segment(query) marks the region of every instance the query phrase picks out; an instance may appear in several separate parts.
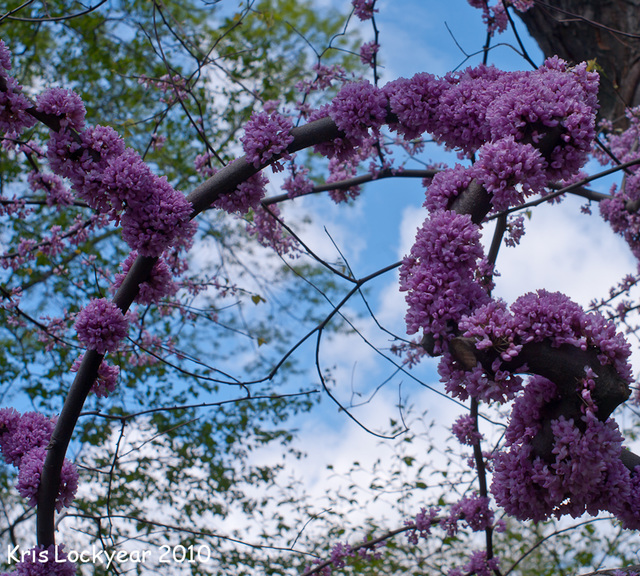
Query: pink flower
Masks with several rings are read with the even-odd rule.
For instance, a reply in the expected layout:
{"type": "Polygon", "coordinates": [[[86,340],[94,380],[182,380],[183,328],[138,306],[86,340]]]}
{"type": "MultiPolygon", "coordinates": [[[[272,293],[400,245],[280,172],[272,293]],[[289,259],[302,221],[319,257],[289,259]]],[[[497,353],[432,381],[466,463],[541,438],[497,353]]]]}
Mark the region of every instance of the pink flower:
{"type": "Polygon", "coordinates": [[[75,325],[80,342],[89,349],[94,349],[100,354],[117,350],[122,339],[128,334],[128,321],[116,304],[104,298],[93,300],[82,310],[78,314],[75,325]]]}
{"type": "MultiPolygon", "coordinates": [[[[42,470],[47,452],[46,448],[42,447],[38,447],[33,449],[24,456],[19,468],[18,481],[16,487],[21,496],[28,499],[30,506],[35,507],[37,504],[38,492],[42,470]]],[[[64,507],[68,507],[73,502],[78,485],[78,475],[76,467],[69,460],[65,459],[63,465],[61,472],[60,484],[58,496],[56,500],[55,507],[58,512],[64,507]]]]}
{"type": "Polygon", "coordinates": [[[27,412],[21,415],[12,408],[5,408],[0,410],[0,446],[5,462],[19,467],[25,455],[36,448],[43,448],[48,445],[54,427],[55,421],[38,412],[27,412]]]}
{"type": "Polygon", "coordinates": [[[378,53],[380,46],[375,42],[374,41],[363,44],[360,49],[360,58],[362,63],[373,67],[374,63],[374,56],[378,53]]]}
{"type": "Polygon", "coordinates": [[[258,241],[261,245],[273,248],[277,253],[283,255],[295,251],[296,245],[294,238],[286,232],[282,225],[277,221],[280,216],[280,210],[276,204],[272,204],[266,209],[260,205],[254,209],[253,218],[252,222],[247,224],[247,230],[250,235],[255,235],[258,241]]]}
{"type": "MultiPolygon", "coordinates": [[[[286,149],[294,141],[291,132],[294,123],[290,119],[274,111],[270,113],[262,112],[257,114],[253,113],[246,125],[244,135],[241,139],[247,162],[258,168],[266,163],[273,157],[279,155],[286,159],[291,158],[286,149]]],[[[281,169],[281,164],[273,164],[274,171],[281,169]]]]}
{"type": "Polygon", "coordinates": [[[121,219],[122,231],[122,237],[133,250],[137,250],[141,256],[159,257],[165,249],[173,244],[182,243],[189,243],[192,236],[195,231],[195,225],[190,223],[193,207],[183,194],[173,189],[164,177],[160,178],[154,176],[152,183],[152,195],[143,201],[128,201],[127,208],[121,219]]]}
{"type": "Polygon", "coordinates": [[[372,18],[374,13],[378,11],[374,7],[376,0],[352,0],[352,4],[354,8],[354,13],[360,20],[364,21],[372,18]]]}
{"type": "Polygon", "coordinates": [[[449,337],[456,324],[463,316],[488,301],[489,297],[486,290],[476,277],[484,257],[479,230],[468,215],[460,215],[450,211],[442,210],[432,214],[419,231],[409,256],[404,258],[400,271],[400,290],[408,293],[405,297],[408,307],[406,318],[408,334],[412,334],[421,329],[436,337],[436,352],[442,351],[442,345],[449,337]]]}
{"type": "Polygon", "coordinates": [[[11,69],[11,55],[4,42],[0,40],[0,78],[4,79],[6,86],[6,90],[0,92],[0,134],[4,134],[9,137],[16,137],[21,134],[23,130],[34,125],[37,121],[26,111],[33,107],[31,101],[22,94],[22,86],[12,77],[5,72],[11,69]]]}
{"type": "MultiPolygon", "coordinates": [[[[117,366],[111,365],[104,360],[100,365],[97,377],[91,389],[98,397],[108,397],[115,389],[117,385],[117,380],[120,370],[117,366]]],[[[77,372],[84,356],[83,354],[74,362],[70,369],[71,372],[77,372]]]]}
{"type": "Polygon", "coordinates": [[[37,99],[36,106],[38,111],[47,114],[59,117],[61,127],[65,127],[69,126],[78,131],[83,130],[86,111],[83,102],[79,95],[73,91],[57,87],[53,87],[46,90],[39,95],[37,99]]]}
{"type": "Polygon", "coordinates": [[[259,172],[239,185],[235,191],[221,196],[213,203],[213,206],[220,208],[230,213],[246,214],[250,208],[256,209],[265,194],[265,187],[268,181],[262,173],[259,172]]]}
{"type": "Polygon", "coordinates": [[[384,122],[386,118],[387,97],[383,91],[372,85],[367,80],[362,82],[345,84],[334,99],[330,109],[330,115],[336,123],[339,129],[343,131],[347,137],[354,142],[359,142],[368,136],[370,129],[377,131],[384,122]]]}
{"type": "Polygon", "coordinates": [[[482,438],[482,434],[478,432],[475,421],[470,415],[461,415],[455,422],[452,427],[452,431],[460,443],[464,445],[472,446],[478,443],[482,438]]]}
{"type": "MultiPolygon", "coordinates": [[[[156,302],[167,296],[175,295],[178,287],[173,280],[173,275],[168,265],[164,259],[159,258],[151,271],[150,276],[146,281],[140,284],[139,292],[135,301],[141,304],[146,305],[156,302]]],[[[119,288],[137,257],[137,253],[133,251],[122,264],[122,273],[117,274],[111,289],[114,293],[119,288]]]]}

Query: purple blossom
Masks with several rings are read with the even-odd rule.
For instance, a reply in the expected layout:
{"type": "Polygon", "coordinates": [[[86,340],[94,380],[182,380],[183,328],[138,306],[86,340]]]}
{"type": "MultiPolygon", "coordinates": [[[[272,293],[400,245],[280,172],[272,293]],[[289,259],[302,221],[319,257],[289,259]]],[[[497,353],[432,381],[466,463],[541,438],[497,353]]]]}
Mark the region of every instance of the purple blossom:
{"type": "Polygon", "coordinates": [[[346,564],[345,560],[346,558],[354,556],[353,548],[348,544],[337,543],[333,548],[330,555],[330,561],[335,568],[343,568],[346,564]]]}
{"type": "Polygon", "coordinates": [[[133,204],[140,204],[149,201],[153,195],[156,177],[148,166],[142,159],[137,152],[128,147],[123,153],[113,158],[105,168],[102,177],[102,185],[113,206],[122,208],[129,202],[133,204]]]}
{"type": "Polygon", "coordinates": [[[614,184],[611,189],[610,197],[601,201],[599,205],[600,214],[610,225],[613,230],[625,239],[636,259],[640,260],[640,215],[637,210],[628,210],[627,205],[633,205],[640,200],[640,172],[636,171],[624,178],[624,185],[619,188],[614,184]]]}
{"type": "Polygon", "coordinates": [[[440,520],[440,527],[446,531],[449,537],[455,536],[458,532],[459,528],[459,523],[463,522],[474,531],[482,531],[492,526],[494,521],[494,514],[490,507],[490,499],[486,497],[482,497],[477,494],[470,495],[472,496],[462,498],[456,503],[452,505],[448,516],[440,520]]]}
{"type": "Polygon", "coordinates": [[[408,333],[413,334],[422,329],[436,337],[436,352],[442,351],[442,346],[461,317],[489,300],[488,293],[477,277],[484,255],[480,240],[479,228],[473,224],[469,215],[460,215],[450,211],[439,211],[432,214],[417,233],[410,255],[404,258],[400,271],[400,290],[408,293],[405,298],[408,305],[406,320],[408,333]]]}
{"type": "MultiPolygon", "coordinates": [[[[335,159],[340,162],[350,159],[356,152],[356,147],[359,142],[354,142],[346,136],[335,138],[329,141],[316,144],[313,149],[317,153],[331,159],[335,159]]],[[[330,116],[330,105],[325,105],[309,113],[308,121],[311,122],[330,116]]]]}
{"type": "MultiPolygon", "coordinates": [[[[624,131],[620,132],[616,131],[610,123],[605,123],[606,134],[602,138],[606,147],[613,155],[616,158],[622,162],[632,161],[638,157],[638,145],[640,138],[640,107],[633,107],[625,109],[625,114],[628,126],[624,131]]],[[[604,166],[612,163],[611,157],[602,150],[597,147],[594,151],[594,155],[604,166]]],[[[629,171],[637,171],[638,167],[630,167],[629,171]]]]}
{"type": "Polygon", "coordinates": [[[94,349],[100,354],[115,351],[123,338],[128,334],[128,322],[121,310],[116,304],[104,298],[92,300],[87,306],[78,313],[75,324],[80,342],[89,349],[94,349]]]}
{"type": "Polygon", "coordinates": [[[459,327],[465,337],[476,339],[476,349],[483,350],[494,347],[500,349],[500,357],[505,361],[509,361],[518,355],[521,349],[521,345],[515,343],[516,321],[507,308],[506,302],[500,299],[494,299],[473,311],[470,315],[463,317],[459,323],[459,327]]]}
{"type": "Polygon", "coordinates": [[[534,293],[529,293],[517,299],[511,306],[518,337],[523,344],[532,341],[538,342],[549,339],[555,347],[565,343],[585,349],[590,346],[599,348],[601,352],[598,358],[602,364],[612,364],[621,377],[630,382],[632,377],[628,360],[630,353],[630,347],[623,335],[617,332],[614,324],[598,313],[587,313],[567,296],[558,292],[552,293],[541,289],[534,293]]]}
{"type": "Polygon", "coordinates": [[[283,190],[287,191],[288,197],[293,198],[310,193],[313,189],[313,182],[308,177],[309,169],[305,167],[301,167],[295,166],[295,172],[286,177],[282,187],[283,190]]]}
{"type": "Polygon", "coordinates": [[[511,81],[500,93],[496,93],[486,112],[486,118],[490,128],[492,140],[512,134],[517,141],[528,142],[541,149],[548,163],[547,171],[550,178],[559,179],[569,178],[585,163],[595,135],[595,115],[597,108],[596,98],[598,79],[597,74],[587,73],[586,63],[569,70],[563,61],[549,58],[537,71],[511,76],[511,81]]]}
{"type": "Polygon", "coordinates": [[[508,371],[496,369],[490,377],[480,363],[470,370],[459,366],[457,362],[449,352],[444,352],[438,367],[441,382],[445,383],[445,388],[448,393],[463,400],[472,397],[488,401],[495,401],[503,403],[510,399],[523,386],[521,377],[508,371]]]}
{"type": "Polygon", "coordinates": [[[23,130],[34,125],[36,121],[27,111],[33,106],[30,100],[22,94],[22,86],[12,77],[5,72],[11,69],[11,54],[4,42],[0,39],[0,76],[4,81],[6,88],[0,92],[0,134],[4,134],[8,137],[13,138],[19,136],[23,130]]]}
{"type": "Polygon", "coordinates": [[[344,132],[348,139],[354,142],[360,142],[369,135],[369,128],[377,132],[386,119],[387,98],[384,92],[366,81],[345,84],[334,99],[330,109],[330,115],[340,130],[344,132]]]}
{"type": "Polygon", "coordinates": [[[508,513],[522,519],[543,520],[554,514],[559,516],[567,513],[577,518],[586,511],[594,515],[603,510],[620,513],[620,500],[627,502],[631,487],[630,474],[620,460],[623,439],[616,425],[612,420],[602,423],[589,410],[582,418],[582,430],[571,420],[566,420],[563,416],[551,422],[554,444],[551,457],[545,461],[533,452],[532,441],[541,429],[543,408],[558,394],[555,385],[545,378],[533,376],[522,394],[516,401],[505,436],[507,442],[506,449],[496,456],[492,490],[497,502],[508,513]]]}
{"type": "Polygon", "coordinates": [[[84,122],[86,114],[86,110],[82,101],[79,95],[73,91],[57,87],[53,87],[46,90],[39,95],[36,102],[36,108],[38,112],[51,115],[58,117],[61,127],[70,127],[80,132],[84,127],[84,122]]]}
{"type": "Polygon", "coordinates": [[[49,443],[55,421],[38,412],[27,412],[21,415],[12,408],[5,408],[0,410],[0,446],[5,462],[20,467],[23,457],[31,451],[37,448],[45,448],[49,443]]]}
{"type": "MultiPolygon", "coordinates": [[[[293,126],[292,120],[275,111],[270,113],[265,112],[253,113],[246,125],[244,135],[241,139],[247,162],[258,168],[265,164],[273,157],[279,155],[286,159],[290,158],[286,148],[293,142],[294,136],[290,133],[293,126]]],[[[277,163],[273,165],[274,172],[281,169],[281,165],[277,163]]]]}
{"type": "MultiPolygon", "coordinates": [[[[135,299],[139,304],[147,305],[158,302],[164,297],[174,295],[179,288],[173,280],[173,274],[167,263],[163,258],[159,258],[152,269],[148,279],[140,284],[139,292],[135,299]]],[[[122,264],[122,273],[117,273],[111,288],[114,293],[121,285],[138,255],[134,250],[122,264]]]]}
{"type": "Polygon", "coordinates": [[[105,194],[103,180],[105,171],[111,162],[122,155],[125,151],[125,142],[113,128],[98,125],[89,128],[81,133],[84,150],[82,161],[79,162],[80,168],[74,181],[74,189],[90,206],[102,213],[107,213],[112,207],[121,208],[117,205],[113,205],[110,198],[105,194]]]}
{"type": "MultiPolygon", "coordinates": [[[[118,376],[120,371],[119,367],[111,365],[108,362],[104,361],[100,365],[97,377],[91,389],[98,397],[107,397],[116,389],[118,376]]],[[[77,372],[84,356],[84,354],[75,360],[70,369],[71,372],[77,372]]]]}
{"type": "MultiPolygon", "coordinates": [[[[4,42],[4,41],[0,40],[0,67],[1,67],[8,71],[12,68],[11,57],[11,53],[4,42]]],[[[6,74],[0,70],[0,75],[6,78],[6,74]]]]}
{"type": "Polygon", "coordinates": [[[273,248],[278,254],[283,255],[295,251],[296,247],[296,243],[293,237],[287,233],[278,220],[280,217],[280,211],[276,203],[268,206],[268,210],[261,205],[254,209],[252,221],[247,223],[247,230],[250,235],[255,235],[257,240],[261,245],[273,248]]]}
{"type": "Polygon", "coordinates": [[[629,489],[629,494],[627,498],[622,498],[620,494],[611,495],[611,507],[613,512],[622,522],[625,528],[633,530],[640,530],[640,466],[636,466],[632,474],[629,489]]]}
{"type": "Polygon", "coordinates": [[[474,175],[488,192],[492,194],[491,202],[496,211],[501,211],[522,204],[527,196],[542,192],[547,183],[546,162],[538,150],[530,144],[524,144],[516,142],[513,136],[508,136],[483,145],[477,152],[478,158],[474,166],[474,175]]]}
{"type": "MultiPolygon", "coordinates": [[[[20,464],[18,477],[18,481],[16,487],[21,496],[27,499],[30,506],[35,507],[37,503],[41,474],[47,453],[46,447],[37,447],[28,452],[23,458],[20,464]]],[[[58,512],[64,507],[68,507],[73,502],[78,485],[78,475],[76,467],[68,460],[65,458],[61,471],[59,492],[56,500],[55,507],[58,512]]]]}
{"type": "Polygon", "coordinates": [[[521,214],[516,216],[509,215],[507,223],[507,234],[504,241],[506,246],[513,247],[518,246],[525,233],[524,222],[524,216],[521,214]]]}
{"type": "Polygon", "coordinates": [[[454,423],[451,430],[461,444],[471,446],[478,444],[482,438],[482,434],[478,431],[474,418],[467,414],[459,417],[454,423]]]}
{"type": "Polygon", "coordinates": [[[485,550],[472,552],[469,560],[467,564],[465,564],[463,568],[465,573],[470,574],[474,574],[477,576],[492,576],[492,573],[499,568],[499,562],[498,558],[487,559],[487,554],[485,550]]]}
{"type": "Polygon", "coordinates": [[[72,183],[74,191],[92,207],[102,213],[108,212],[112,207],[103,187],[103,174],[109,162],[123,153],[125,149],[124,142],[117,133],[110,127],[96,126],[83,131],[80,135],[80,141],[68,129],[63,129],[59,132],[52,132],[48,143],[47,156],[51,168],[57,175],[69,179],[72,183]]]}
{"type": "Polygon", "coordinates": [[[62,179],[55,174],[45,173],[38,171],[31,171],[28,176],[28,181],[33,191],[43,191],[46,195],[47,206],[56,206],[54,205],[65,206],[70,205],[74,199],[72,194],[69,189],[65,186],[62,179]]]}
{"type": "Polygon", "coordinates": [[[167,181],[165,177],[160,178],[154,177],[152,195],[143,202],[128,202],[126,210],[121,219],[122,229],[122,237],[129,246],[143,256],[157,257],[168,247],[177,243],[189,244],[195,230],[195,224],[189,223],[193,209],[191,204],[181,192],[175,190],[167,181]]]}
{"type": "Polygon", "coordinates": [[[432,130],[434,137],[449,148],[459,148],[468,156],[485,143],[491,140],[491,125],[488,121],[488,111],[494,102],[521,73],[517,72],[503,72],[494,67],[481,65],[475,68],[470,68],[458,73],[450,73],[445,76],[446,87],[441,94],[434,112],[437,121],[432,130]]]}
{"type": "Polygon", "coordinates": [[[260,171],[239,185],[236,190],[230,193],[221,195],[212,205],[231,213],[245,214],[251,209],[256,209],[265,194],[265,188],[268,182],[267,178],[260,171]]]}
{"type": "Polygon", "coordinates": [[[76,565],[68,560],[62,546],[52,545],[46,549],[40,546],[31,549],[24,555],[24,559],[16,564],[15,571],[9,574],[12,576],[76,576],[76,565]]]}
{"type": "Polygon", "coordinates": [[[373,67],[374,65],[374,59],[379,50],[380,46],[374,41],[371,41],[363,44],[360,49],[359,53],[361,62],[365,65],[373,67]]]}
{"type": "Polygon", "coordinates": [[[445,81],[427,73],[418,73],[410,79],[400,78],[385,85],[382,89],[388,98],[391,111],[399,121],[390,123],[390,128],[404,135],[406,139],[414,139],[426,132],[433,132],[440,121],[438,114],[438,107],[441,96],[450,85],[445,81]]]}
{"type": "Polygon", "coordinates": [[[194,167],[197,173],[206,178],[209,178],[214,175],[216,171],[217,171],[215,167],[211,166],[211,160],[216,157],[210,152],[205,152],[205,153],[197,155],[194,161],[194,167]]]}
{"type": "Polygon", "coordinates": [[[414,528],[408,531],[407,535],[409,542],[415,545],[418,543],[419,538],[424,538],[426,539],[431,532],[431,528],[437,521],[438,508],[421,508],[420,512],[416,515],[414,522],[408,521],[404,522],[408,526],[414,525],[414,528]]]}
{"type": "Polygon", "coordinates": [[[467,167],[457,164],[452,168],[446,169],[436,174],[431,181],[427,189],[426,199],[424,205],[430,212],[438,210],[448,209],[454,199],[468,188],[476,176],[476,172],[474,167],[467,167]]]}
{"type": "Polygon", "coordinates": [[[374,13],[378,11],[374,7],[376,0],[352,0],[352,4],[354,8],[354,13],[360,20],[364,21],[372,18],[374,13]]]}

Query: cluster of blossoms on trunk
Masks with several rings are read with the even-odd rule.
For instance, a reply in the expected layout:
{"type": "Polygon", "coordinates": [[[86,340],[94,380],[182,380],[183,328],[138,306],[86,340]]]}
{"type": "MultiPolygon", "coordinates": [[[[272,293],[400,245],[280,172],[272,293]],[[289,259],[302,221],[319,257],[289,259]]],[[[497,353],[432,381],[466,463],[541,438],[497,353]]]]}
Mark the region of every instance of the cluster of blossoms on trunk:
{"type": "MultiPolygon", "coordinates": [[[[55,419],[50,419],[37,412],[26,412],[20,415],[14,408],[2,408],[0,412],[0,452],[5,462],[18,468],[17,489],[21,496],[28,500],[30,506],[35,507],[37,503],[37,496],[40,483],[40,476],[50,438],[55,424],[55,419]]],[[[70,505],[74,498],[78,485],[78,473],[76,467],[66,458],[62,470],[59,490],[55,506],[58,511],[70,505]]]]}

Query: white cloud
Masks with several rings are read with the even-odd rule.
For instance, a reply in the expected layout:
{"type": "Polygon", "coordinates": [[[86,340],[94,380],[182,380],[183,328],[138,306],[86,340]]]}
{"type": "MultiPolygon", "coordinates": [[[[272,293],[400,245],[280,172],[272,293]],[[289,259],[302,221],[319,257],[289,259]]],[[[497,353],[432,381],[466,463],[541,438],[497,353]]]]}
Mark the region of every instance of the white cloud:
{"type": "Polygon", "coordinates": [[[587,307],[592,299],[606,296],[610,287],[637,266],[625,242],[613,233],[610,227],[595,213],[591,216],[580,214],[579,207],[585,201],[578,198],[569,198],[560,205],[542,205],[533,209],[531,220],[525,222],[526,233],[519,246],[512,248],[501,247],[497,267],[501,275],[496,280],[494,295],[512,301],[524,293],[541,288],[563,292],[582,305],[587,307]]]}

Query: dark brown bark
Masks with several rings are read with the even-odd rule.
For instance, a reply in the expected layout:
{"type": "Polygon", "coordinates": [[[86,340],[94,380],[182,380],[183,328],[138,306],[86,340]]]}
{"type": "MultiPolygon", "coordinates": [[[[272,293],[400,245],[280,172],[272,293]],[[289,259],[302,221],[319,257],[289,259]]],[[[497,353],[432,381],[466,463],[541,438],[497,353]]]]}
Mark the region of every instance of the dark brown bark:
{"type": "Polygon", "coordinates": [[[546,56],[557,55],[573,64],[595,59],[600,71],[600,117],[613,121],[617,127],[624,127],[624,107],[640,105],[640,0],[536,0],[534,8],[519,15],[546,56]]]}

